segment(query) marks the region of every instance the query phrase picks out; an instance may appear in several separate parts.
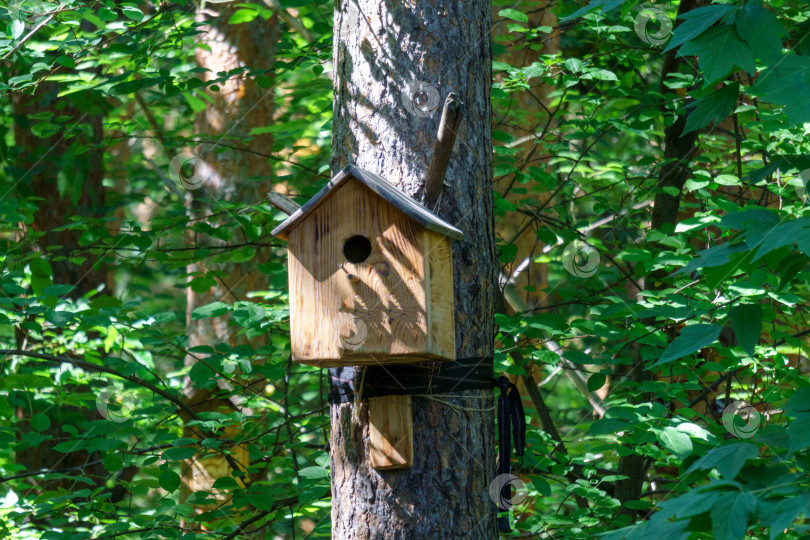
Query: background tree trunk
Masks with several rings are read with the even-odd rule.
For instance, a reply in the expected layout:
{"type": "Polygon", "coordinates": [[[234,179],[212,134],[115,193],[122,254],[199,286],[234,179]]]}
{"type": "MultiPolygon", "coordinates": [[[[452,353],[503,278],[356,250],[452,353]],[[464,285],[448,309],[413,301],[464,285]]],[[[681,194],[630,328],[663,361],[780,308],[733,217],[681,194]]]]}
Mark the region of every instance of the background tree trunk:
{"type": "MultiPolygon", "coordinates": [[[[261,203],[272,186],[272,165],[265,157],[234,149],[217,147],[218,142],[268,153],[272,145],[272,134],[251,135],[252,128],[272,125],[274,105],[273,90],[259,87],[252,76],[237,70],[248,68],[255,71],[272,69],[278,32],[276,17],[266,20],[258,18],[248,23],[234,25],[226,24],[237,8],[230,4],[208,4],[205,13],[198,14],[198,20],[208,23],[203,38],[206,47],[196,50],[197,65],[210,70],[202,75],[205,81],[215,81],[220,90],[206,92],[211,101],[195,118],[195,136],[213,144],[201,144],[195,150],[201,161],[195,163],[201,186],[190,193],[190,218],[206,220],[214,228],[235,226],[234,220],[218,201],[241,201],[247,204],[261,203]]],[[[246,292],[267,290],[267,276],[257,269],[268,257],[258,248],[252,260],[244,263],[197,261],[187,266],[190,279],[217,272],[216,285],[202,292],[187,288],[187,324],[190,348],[221,343],[235,346],[248,340],[236,335],[229,323],[229,316],[192,320],[191,315],[195,309],[215,301],[229,303],[248,300],[246,292]]],[[[198,490],[218,492],[211,487],[218,478],[230,475],[232,467],[222,455],[213,455],[202,460],[192,459],[184,466],[181,499],[198,490]]],[[[211,390],[195,388],[189,384],[186,392],[187,402],[196,411],[232,412],[239,403],[214,397],[211,390]]],[[[222,244],[223,240],[187,231],[188,245],[222,244]]],[[[233,459],[244,471],[249,465],[248,450],[244,445],[233,448],[233,459]]],[[[256,338],[250,343],[257,348],[264,344],[266,339],[256,338]]],[[[183,436],[192,437],[199,434],[187,428],[183,436]]],[[[190,366],[197,360],[189,354],[185,363],[190,366]]],[[[207,511],[221,505],[217,504],[198,508],[207,511]]],[[[246,238],[234,236],[233,242],[244,242],[246,238]]],[[[234,438],[237,433],[235,427],[227,436],[234,438]]],[[[224,388],[230,383],[221,380],[220,386],[224,388]]]]}
{"type": "MultiPolygon", "coordinates": [[[[79,241],[82,231],[71,228],[56,230],[70,223],[72,217],[87,221],[103,218],[105,210],[103,150],[99,145],[103,136],[103,105],[95,92],[76,93],[69,99],[58,97],[60,86],[47,82],[39,85],[33,94],[12,93],[15,146],[26,151],[15,157],[16,169],[16,195],[20,197],[41,197],[34,221],[28,226],[22,225],[20,234],[29,236],[40,235],[32,244],[32,248],[41,252],[52,268],[54,284],[66,284],[75,286],[65,297],[76,299],[100,287],[102,294],[113,295],[106,283],[105,265],[97,257],[81,250],[79,241]],[[38,123],[31,118],[48,113],[55,117],[64,116],[66,128],[48,137],[37,137],[32,129],[38,123]],[[84,153],[77,153],[82,146],[88,147],[84,153]]],[[[52,449],[63,435],[63,426],[68,425],[81,429],[84,422],[102,419],[98,411],[62,404],[51,406],[34,394],[18,388],[8,399],[15,407],[22,434],[31,431],[30,420],[34,414],[43,413],[52,421],[43,434],[52,438],[35,447],[23,447],[15,454],[17,463],[27,470],[80,468],[83,475],[90,478],[99,486],[103,485],[110,475],[102,465],[98,451],[90,454],[84,451],[64,453],[52,449]]],[[[41,491],[69,488],[73,482],[70,478],[42,482],[32,477],[31,482],[41,491]]],[[[18,348],[31,349],[37,345],[26,329],[19,325],[15,330],[18,348]]],[[[72,391],[93,391],[86,386],[72,391]]]]}
{"type": "MultiPolygon", "coordinates": [[[[334,62],[333,174],[350,162],[380,175],[417,199],[421,196],[444,98],[455,91],[467,106],[437,213],[465,232],[465,239],[453,242],[457,357],[488,356],[493,350],[497,267],[493,231],[491,153],[491,66],[490,7],[488,1],[420,0],[410,4],[392,4],[371,0],[347,0],[336,4],[334,62]]],[[[331,405],[332,528],[334,538],[496,538],[496,507],[487,493],[495,469],[494,413],[455,409],[431,399],[413,398],[414,466],[401,471],[375,471],[368,461],[368,403],[331,405]]],[[[491,391],[464,391],[441,399],[463,409],[489,409],[495,404],[491,391]]]]}
{"type": "MultiPolygon", "coordinates": [[[[696,148],[698,134],[696,131],[683,135],[683,129],[686,123],[686,116],[679,116],[675,121],[666,127],[663,154],[665,162],[659,173],[652,213],[650,229],[655,230],[666,224],[675,225],[677,218],[682,190],[691,173],[689,166],[690,160],[696,148]],[[661,191],[667,187],[675,187],[679,192],[676,196],[661,191]]],[[[615,486],[614,496],[621,502],[625,514],[636,516],[638,511],[625,506],[627,502],[639,499],[647,477],[647,471],[652,461],[645,456],[635,453],[630,453],[618,459],[617,474],[628,477],[617,482],[615,486]]],[[[639,384],[655,378],[655,373],[646,366],[644,361],[636,351],[631,379],[635,383],[639,384]]],[[[660,81],[662,86],[668,75],[678,71],[685,60],[676,56],[675,49],[666,53],[660,81]]],[[[651,273],[645,281],[645,288],[649,290],[661,287],[656,280],[663,279],[667,274],[662,269],[651,273]]],[[[701,6],[703,0],[690,0],[679,3],[678,16],[701,6]]],[[[653,396],[649,394],[642,394],[631,397],[630,403],[639,403],[652,400],[653,396]]]]}

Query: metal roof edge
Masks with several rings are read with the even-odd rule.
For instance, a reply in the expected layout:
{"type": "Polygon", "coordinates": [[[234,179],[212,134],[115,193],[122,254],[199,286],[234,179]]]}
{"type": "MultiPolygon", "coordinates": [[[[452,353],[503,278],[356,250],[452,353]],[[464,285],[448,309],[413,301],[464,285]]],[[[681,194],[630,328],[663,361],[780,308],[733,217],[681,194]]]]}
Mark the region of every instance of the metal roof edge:
{"type": "Polygon", "coordinates": [[[271,235],[286,239],[289,231],[294,225],[321,204],[349,178],[355,178],[385,200],[429,230],[457,239],[463,238],[463,232],[440,218],[393,185],[381,177],[354,165],[347,165],[308,201],[282,223],[272,230],[271,235]]]}

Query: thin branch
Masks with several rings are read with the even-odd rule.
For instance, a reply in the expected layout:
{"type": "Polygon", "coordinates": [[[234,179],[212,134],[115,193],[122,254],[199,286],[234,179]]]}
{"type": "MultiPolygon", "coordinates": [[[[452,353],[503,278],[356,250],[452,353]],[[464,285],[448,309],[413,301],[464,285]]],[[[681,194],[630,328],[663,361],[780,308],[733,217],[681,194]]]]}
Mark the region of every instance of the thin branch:
{"type": "MultiPolygon", "coordinates": [[[[107,373],[142,386],[163,397],[187,413],[190,418],[196,421],[202,421],[202,419],[178,397],[144,380],[132,375],[125,375],[110,367],[94,364],[77,359],[64,356],[57,356],[44,353],[14,349],[0,349],[0,355],[6,355],[25,356],[59,364],[68,363],[89,371],[107,373]]],[[[221,452],[231,467],[233,471],[243,471],[228,453],[221,452]]],[[[202,430],[206,437],[214,439],[218,438],[214,432],[207,430],[202,430]]]]}

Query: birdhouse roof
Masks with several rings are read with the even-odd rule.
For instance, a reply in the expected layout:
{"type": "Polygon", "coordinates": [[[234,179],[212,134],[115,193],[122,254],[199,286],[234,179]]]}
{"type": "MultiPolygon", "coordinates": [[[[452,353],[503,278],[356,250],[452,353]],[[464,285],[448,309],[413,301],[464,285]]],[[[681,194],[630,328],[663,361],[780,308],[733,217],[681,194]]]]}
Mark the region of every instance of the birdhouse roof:
{"type": "Polygon", "coordinates": [[[272,231],[273,236],[286,237],[287,233],[299,222],[326,200],[333,193],[351,178],[358,180],[378,195],[426,228],[455,239],[463,239],[463,232],[446,222],[391,184],[379,176],[353,165],[349,165],[342,170],[334,177],[312,198],[272,231]]]}

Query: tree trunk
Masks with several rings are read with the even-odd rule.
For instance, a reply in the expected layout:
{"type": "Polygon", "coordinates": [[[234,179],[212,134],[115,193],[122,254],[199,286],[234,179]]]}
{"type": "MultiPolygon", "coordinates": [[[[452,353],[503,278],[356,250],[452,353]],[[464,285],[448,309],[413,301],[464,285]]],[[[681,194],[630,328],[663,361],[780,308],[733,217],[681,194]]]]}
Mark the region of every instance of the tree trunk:
{"type": "Polygon", "coordinates": [[[70,99],[56,97],[61,87],[54,83],[43,82],[39,84],[34,94],[13,93],[12,98],[13,112],[15,116],[14,131],[16,147],[26,150],[17,159],[20,170],[17,189],[19,195],[41,197],[32,229],[43,234],[36,242],[36,247],[49,256],[55,284],[68,284],[76,286],[67,296],[75,299],[107,282],[105,270],[94,255],[84,252],[78,253],[80,236],[75,229],[55,230],[71,222],[70,217],[100,218],[104,215],[103,150],[99,145],[103,136],[102,121],[102,104],[97,96],[90,92],[75,95],[70,99]],[[41,138],[34,135],[32,128],[37,122],[30,120],[34,115],[46,113],[70,118],[65,125],[74,132],[67,133],[64,129],[49,137],[41,138]],[[75,131],[83,127],[93,135],[75,135],[75,131]],[[77,154],[79,148],[85,145],[90,148],[85,152],[77,154]]]}
{"type": "MultiPolygon", "coordinates": [[[[420,198],[445,97],[455,91],[467,105],[437,213],[466,233],[463,240],[453,242],[457,358],[489,355],[493,352],[497,268],[493,235],[490,102],[491,66],[490,9],[488,1],[418,0],[407,5],[364,0],[336,3],[334,61],[333,173],[350,162],[378,174],[413,197],[420,198]]],[[[368,461],[369,431],[367,402],[331,405],[332,528],[334,538],[496,538],[496,507],[487,492],[495,471],[494,414],[485,410],[494,407],[492,391],[457,391],[440,401],[418,397],[413,398],[414,463],[410,469],[377,472],[368,461]]]]}
{"type": "MultiPolygon", "coordinates": [[[[198,14],[198,21],[207,22],[203,42],[206,47],[196,50],[197,65],[210,70],[203,75],[205,81],[215,81],[220,90],[206,92],[211,101],[195,118],[196,136],[213,144],[200,144],[195,150],[200,161],[192,161],[197,177],[183,184],[190,188],[190,218],[207,220],[212,227],[236,227],[230,211],[226,212],[218,201],[242,201],[246,204],[260,203],[272,186],[272,166],[265,157],[231,148],[217,148],[216,143],[247,147],[263,153],[272,147],[272,134],[250,135],[252,128],[268,126],[273,122],[273,90],[261,88],[250,75],[232,71],[248,67],[255,71],[272,69],[278,31],[276,17],[266,20],[260,18],[241,24],[226,23],[237,9],[231,4],[207,4],[205,13],[198,14]],[[222,10],[217,18],[212,11],[216,9],[222,10]]],[[[247,292],[267,289],[267,278],[257,267],[268,258],[261,249],[257,249],[252,260],[244,263],[197,261],[188,266],[189,280],[216,272],[216,284],[204,291],[187,289],[187,324],[190,348],[221,343],[235,346],[248,340],[237,336],[227,316],[192,321],[191,314],[195,309],[215,301],[229,303],[248,300],[247,292]]],[[[201,460],[194,458],[185,463],[180,496],[183,501],[193,491],[211,491],[219,502],[208,506],[197,506],[198,512],[219,507],[225,498],[211,487],[217,479],[231,475],[231,466],[222,455],[213,455],[201,460]]],[[[196,388],[189,384],[186,391],[187,403],[196,411],[232,412],[239,405],[229,400],[212,397],[212,390],[196,388]]],[[[189,245],[222,245],[223,241],[203,234],[189,233],[186,240],[189,245]]],[[[233,459],[244,471],[249,465],[248,450],[244,445],[233,448],[233,459]]],[[[250,342],[256,349],[265,343],[264,338],[256,338],[250,342]]],[[[194,430],[185,429],[184,437],[199,436],[194,430]]],[[[192,365],[197,359],[189,354],[185,365],[192,365]]],[[[246,241],[244,237],[234,235],[233,243],[246,241]]],[[[220,387],[227,390],[230,383],[220,380],[220,387]]],[[[237,431],[233,430],[227,435],[234,438],[237,431]]]]}
{"type": "MultiPolygon", "coordinates": [[[[70,228],[57,231],[77,217],[87,221],[104,216],[103,150],[99,145],[103,136],[103,105],[95,92],[85,92],[66,98],[58,98],[60,87],[57,83],[42,82],[33,94],[13,93],[12,98],[15,146],[21,153],[12,160],[17,166],[15,189],[17,197],[41,197],[34,220],[30,226],[21,225],[21,234],[41,234],[33,245],[52,266],[54,284],[68,284],[76,287],[65,296],[75,299],[101,286],[103,294],[113,294],[106,287],[105,267],[95,256],[81,250],[79,241],[82,231],[70,228]],[[66,128],[49,137],[37,137],[31,129],[37,124],[32,118],[45,113],[69,118],[65,123],[66,128]],[[79,154],[77,149],[86,146],[88,150],[79,154]]],[[[100,454],[81,451],[62,453],[52,449],[64,434],[63,426],[81,427],[84,422],[101,419],[98,411],[64,404],[49,405],[24,389],[18,389],[9,395],[9,402],[16,407],[19,433],[31,432],[30,419],[34,414],[43,413],[52,421],[42,435],[52,438],[35,447],[22,446],[15,454],[16,463],[28,471],[53,468],[55,463],[61,468],[77,467],[98,486],[103,486],[110,475],[100,462],[100,454]]],[[[69,489],[73,482],[70,478],[42,481],[32,478],[31,482],[38,491],[69,489]]],[[[15,331],[19,348],[32,348],[35,344],[27,330],[19,326],[15,331]]],[[[63,390],[77,392],[90,392],[90,388],[65,386],[63,390]]]]}
{"type": "MultiPolygon", "coordinates": [[[[651,220],[651,230],[660,229],[664,224],[676,224],[680,201],[680,193],[691,174],[689,163],[697,141],[697,131],[682,136],[683,129],[686,123],[686,116],[679,116],[676,121],[665,128],[664,155],[665,163],[659,174],[651,220]],[[674,187],[679,191],[676,196],[661,191],[666,187],[674,187]]],[[[628,478],[616,482],[614,495],[624,507],[622,512],[632,516],[637,516],[637,510],[626,507],[626,503],[640,498],[650,462],[648,458],[635,452],[620,457],[617,467],[617,473],[628,478]]],[[[655,378],[655,374],[646,366],[644,361],[635,349],[632,380],[639,384],[655,378]]],[[[684,60],[676,56],[676,50],[671,50],[665,56],[661,79],[662,86],[668,75],[677,71],[684,60]]],[[[651,273],[645,281],[646,290],[659,288],[658,283],[666,277],[666,271],[658,270],[651,273]]],[[[701,6],[702,0],[690,0],[679,3],[678,16],[701,6]]],[[[653,400],[651,393],[632,397],[628,400],[634,404],[653,400]]],[[[646,324],[652,324],[653,320],[645,320],[646,324]]]]}

